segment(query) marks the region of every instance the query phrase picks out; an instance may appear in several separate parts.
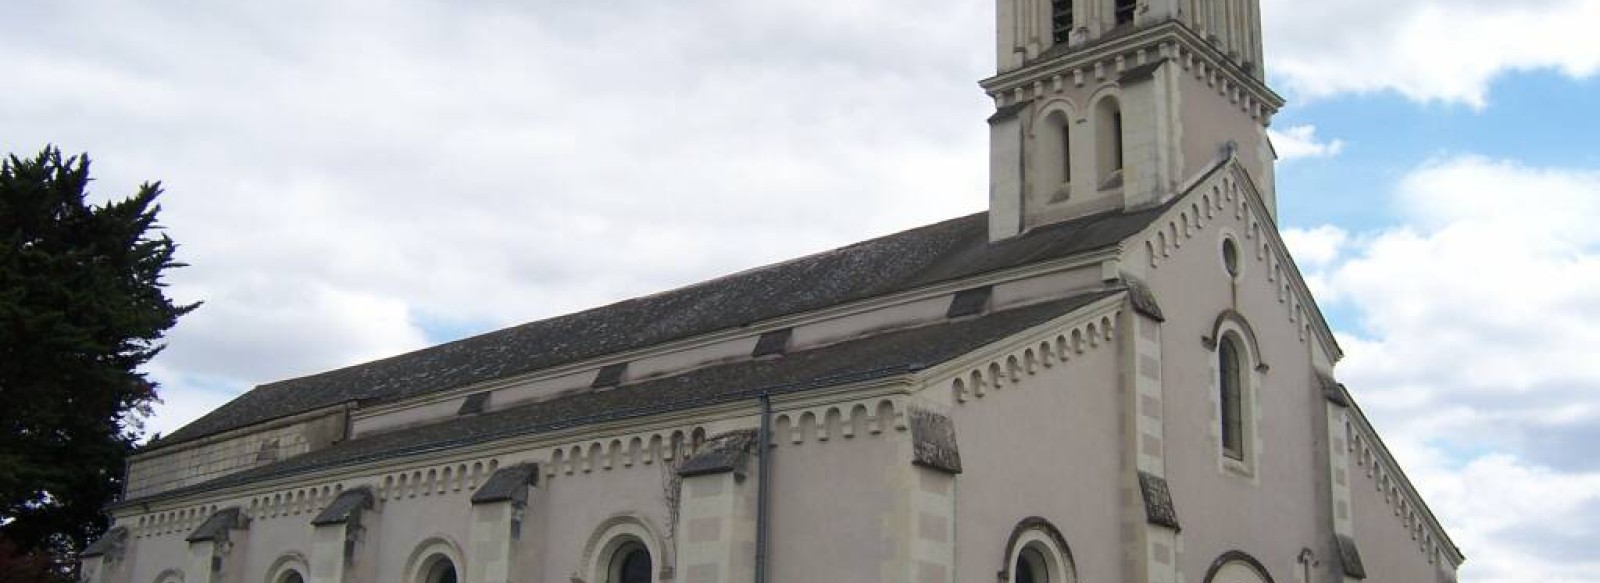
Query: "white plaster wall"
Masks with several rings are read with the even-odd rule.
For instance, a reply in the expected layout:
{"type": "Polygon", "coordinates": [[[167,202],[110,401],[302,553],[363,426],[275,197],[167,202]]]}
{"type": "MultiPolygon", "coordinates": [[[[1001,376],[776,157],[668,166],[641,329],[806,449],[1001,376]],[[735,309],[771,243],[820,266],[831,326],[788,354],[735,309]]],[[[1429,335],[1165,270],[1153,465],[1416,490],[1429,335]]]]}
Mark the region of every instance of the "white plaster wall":
{"type": "Polygon", "coordinates": [[[1316,481],[1326,463],[1316,439],[1315,415],[1326,415],[1321,393],[1313,389],[1308,342],[1301,339],[1297,325],[1289,322],[1275,283],[1266,281],[1271,266],[1256,257],[1252,240],[1238,237],[1244,276],[1236,287],[1223,268],[1220,233],[1225,229],[1241,234],[1247,230],[1230,212],[1219,212],[1150,276],[1150,282],[1167,319],[1163,327],[1163,375],[1165,386],[1167,475],[1183,531],[1179,568],[1199,578],[1217,556],[1236,549],[1256,557],[1279,581],[1293,581],[1296,555],[1304,548],[1321,549],[1324,526],[1315,519],[1326,485],[1316,481]],[[1215,400],[1215,353],[1201,343],[1210,334],[1217,316],[1229,308],[1242,313],[1259,338],[1259,361],[1271,366],[1261,377],[1255,406],[1255,475],[1243,475],[1222,467],[1215,400]]]}
{"type": "Polygon", "coordinates": [[[956,480],[956,581],[991,581],[1002,568],[1006,542],[1016,524],[1032,515],[1046,518],[1061,530],[1075,558],[1079,581],[1124,581],[1118,536],[1121,504],[1119,493],[1119,405],[1116,348],[1103,342],[1099,347],[1024,379],[952,408],[964,471],[956,480]]]}
{"type": "MultiPolygon", "coordinates": [[[[657,461],[649,464],[636,463],[631,466],[615,466],[608,471],[561,473],[551,477],[546,470],[527,507],[518,552],[530,558],[523,562],[524,573],[512,573],[513,580],[567,582],[576,574],[590,581],[590,574],[582,572],[585,547],[608,519],[626,515],[637,516],[650,525],[657,538],[655,545],[664,545],[670,535],[668,505],[663,486],[670,478],[670,468],[657,461]]],[[[657,570],[661,567],[663,557],[653,557],[657,570]]]]}
{"type": "Polygon", "coordinates": [[[353,420],[352,425],[352,436],[360,437],[379,432],[426,424],[455,417],[466,397],[457,398],[428,404],[411,406],[385,413],[353,420]]]}
{"type": "Polygon", "coordinates": [[[946,295],[914,301],[870,311],[796,326],[791,337],[791,351],[806,349],[853,339],[877,333],[924,324],[943,319],[950,302],[950,296],[946,295]]]}
{"type": "Polygon", "coordinates": [[[1220,93],[1217,85],[1200,76],[1202,71],[1197,65],[1186,69],[1181,69],[1181,62],[1168,65],[1180,68],[1176,76],[1179,81],[1179,117],[1181,121],[1180,140],[1182,152],[1179,180],[1185,180],[1203,171],[1220,159],[1222,149],[1227,142],[1232,141],[1238,145],[1238,158],[1251,175],[1254,181],[1270,194],[1273,182],[1272,161],[1262,159],[1257,152],[1265,146],[1265,135],[1260,123],[1241,110],[1239,105],[1220,93]]]}
{"type": "MultiPolygon", "coordinates": [[[[1183,572],[1199,578],[1217,555],[1238,549],[1257,558],[1278,581],[1293,580],[1298,567],[1295,558],[1303,548],[1312,548],[1326,565],[1333,561],[1329,538],[1327,453],[1324,398],[1312,372],[1312,351],[1319,350],[1304,318],[1315,318],[1309,306],[1302,308],[1284,278],[1290,277],[1288,265],[1274,269],[1274,251],[1262,249],[1261,235],[1252,236],[1247,212],[1240,217],[1237,197],[1195,219],[1188,201],[1179,206],[1190,214],[1190,225],[1163,231],[1179,233],[1180,246],[1171,246],[1148,272],[1148,280],[1167,318],[1162,331],[1164,359],[1167,475],[1183,530],[1179,565],[1183,572]],[[1257,336],[1258,360],[1270,367],[1259,375],[1254,412],[1255,471],[1246,475],[1226,468],[1221,461],[1215,391],[1215,353],[1200,340],[1211,335],[1216,317],[1228,308],[1241,312],[1257,336]],[[1242,276],[1236,285],[1225,272],[1221,258],[1222,233],[1231,233],[1239,245],[1242,276]]],[[[1370,489],[1356,498],[1356,539],[1368,565],[1375,565],[1396,575],[1375,575],[1376,580],[1432,580],[1433,574],[1415,541],[1390,537],[1379,516],[1371,510],[1370,489]],[[1415,573],[1428,573],[1427,578],[1413,578],[1415,573]]],[[[1128,263],[1149,265],[1147,251],[1139,244],[1128,263]]]]}
{"type": "Polygon", "coordinates": [[[1037,277],[1000,284],[994,287],[991,302],[996,310],[1056,299],[1101,286],[1101,274],[1098,264],[1088,267],[1053,273],[1037,277]]]}
{"type": "Polygon", "coordinates": [[[909,544],[909,533],[899,533],[900,524],[909,525],[897,494],[910,474],[910,456],[903,455],[899,443],[906,434],[890,429],[876,435],[860,430],[851,438],[835,437],[823,442],[808,436],[800,445],[775,437],[779,445],[772,451],[770,523],[770,575],[772,581],[885,581],[884,568],[906,572],[906,565],[894,565],[900,544],[909,544]]]}

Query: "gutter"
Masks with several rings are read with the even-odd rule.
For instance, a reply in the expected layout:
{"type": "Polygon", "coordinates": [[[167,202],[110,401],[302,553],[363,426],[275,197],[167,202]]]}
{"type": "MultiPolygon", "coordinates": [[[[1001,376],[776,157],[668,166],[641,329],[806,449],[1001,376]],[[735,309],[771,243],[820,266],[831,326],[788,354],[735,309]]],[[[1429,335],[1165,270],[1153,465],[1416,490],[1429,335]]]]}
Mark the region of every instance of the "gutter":
{"type": "Polygon", "coordinates": [[[763,391],[759,397],[761,417],[757,442],[758,452],[758,475],[756,533],[756,549],[754,583],[766,583],[767,579],[769,516],[770,478],[771,456],[774,450],[771,446],[771,423],[772,413],[770,393],[763,391]]]}

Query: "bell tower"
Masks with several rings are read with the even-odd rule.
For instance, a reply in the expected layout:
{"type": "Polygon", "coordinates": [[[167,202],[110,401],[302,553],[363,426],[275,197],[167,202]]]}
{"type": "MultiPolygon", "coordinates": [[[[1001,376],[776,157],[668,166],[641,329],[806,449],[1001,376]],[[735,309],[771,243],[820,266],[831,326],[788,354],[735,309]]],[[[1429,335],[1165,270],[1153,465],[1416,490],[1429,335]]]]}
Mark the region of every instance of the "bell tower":
{"type": "Polygon", "coordinates": [[[1259,0],[997,0],[997,74],[979,84],[994,99],[996,110],[991,118],[990,239],[1002,240],[1041,226],[1099,212],[1136,210],[1165,203],[1218,165],[1234,159],[1247,170],[1275,213],[1273,167],[1275,156],[1266,135],[1267,124],[1284,102],[1264,82],[1259,0]]]}

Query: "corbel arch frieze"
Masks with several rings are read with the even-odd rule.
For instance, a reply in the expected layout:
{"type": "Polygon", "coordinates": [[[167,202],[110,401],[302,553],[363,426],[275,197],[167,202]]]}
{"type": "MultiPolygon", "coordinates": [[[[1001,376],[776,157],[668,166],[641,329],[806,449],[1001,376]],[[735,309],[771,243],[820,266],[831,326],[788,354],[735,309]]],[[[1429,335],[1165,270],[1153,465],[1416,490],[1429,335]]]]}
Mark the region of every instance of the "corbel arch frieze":
{"type": "MultiPolygon", "coordinates": [[[[1283,317],[1296,331],[1299,340],[1304,342],[1314,334],[1323,340],[1319,343],[1332,359],[1337,360],[1338,354],[1330,332],[1318,315],[1315,302],[1276,231],[1276,226],[1259,202],[1259,190],[1235,157],[1229,156],[1217,168],[1190,186],[1186,195],[1143,233],[1142,258],[1130,257],[1130,260],[1142,260],[1151,271],[1159,270],[1176,259],[1190,241],[1221,228],[1234,236],[1242,252],[1239,260],[1249,259],[1254,262],[1240,279],[1269,287],[1283,309],[1283,317]]],[[[1210,245],[1200,245],[1204,252],[1213,251],[1210,245]]]]}
{"type": "Polygon", "coordinates": [[[931,386],[948,385],[954,403],[959,405],[983,398],[994,392],[1019,383],[1050,368],[1069,365],[1086,354],[1112,342],[1115,337],[1121,302],[1112,302],[1099,309],[1090,311],[1045,332],[1032,335],[1009,348],[975,360],[947,374],[944,379],[931,382],[931,386]]]}
{"type": "Polygon", "coordinates": [[[809,442],[826,442],[835,437],[849,439],[865,435],[877,435],[908,430],[907,403],[903,398],[892,396],[880,396],[839,402],[773,413],[772,446],[799,445],[809,442]]]}

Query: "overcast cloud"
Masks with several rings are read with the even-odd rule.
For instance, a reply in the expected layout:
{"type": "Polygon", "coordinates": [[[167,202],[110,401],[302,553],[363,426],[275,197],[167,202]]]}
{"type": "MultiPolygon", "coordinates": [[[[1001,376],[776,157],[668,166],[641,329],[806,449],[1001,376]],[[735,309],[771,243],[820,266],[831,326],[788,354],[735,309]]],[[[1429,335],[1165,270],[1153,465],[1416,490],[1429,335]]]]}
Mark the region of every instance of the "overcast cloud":
{"type": "MultiPolygon", "coordinates": [[[[974,81],[992,73],[992,0],[649,1],[354,4],[293,0],[273,3],[17,3],[0,25],[8,88],[0,92],[0,150],[28,154],[47,142],[95,155],[101,196],[126,196],[142,179],[164,180],[163,219],[191,267],[172,274],[172,294],[207,305],[183,320],[151,373],[165,385],[153,430],[170,431],[252,385],[401,352],[462,334],[564,313],[979,210],[986,204],[986,102],[974,81]]],[[[1531,168],[1517,161],[1458,156],[1434,160],[1389,186],[1402,226],[1375,232],[1330,225],[1293,231],[1290,239],[1323,303],[1340,302],[1362,316],[1362,329],[1342,331],[1349,357],[1340,369],[1470,556],[1469,579],[1516,580],[1538,564],[1546,581],[1595,579],[1600,469],[1584,449],[1598,437],[1600,367],[1588,356],[1600,326],[1593,225],[1600,221],[1595,169],[1531,168]],[[1507,193],[1546,192],[1536,204],[1507,193]]],[[[1581,78],[1600,68],[1600,37],[1578,29],[1600,19],[1600,4],[1591,0],[1429,0],[1418,2],[1266,0],[1270,74],[1291,100],[1320,100],[1390,90],[1419,101],[1489,106],[1491,82],[1509,71],[1545,68],[1581,78]]],[[[1346,147],[1339,128],[1304,125],[1274,130],[1284,160],[1337,157],[1346,147]]]]}

